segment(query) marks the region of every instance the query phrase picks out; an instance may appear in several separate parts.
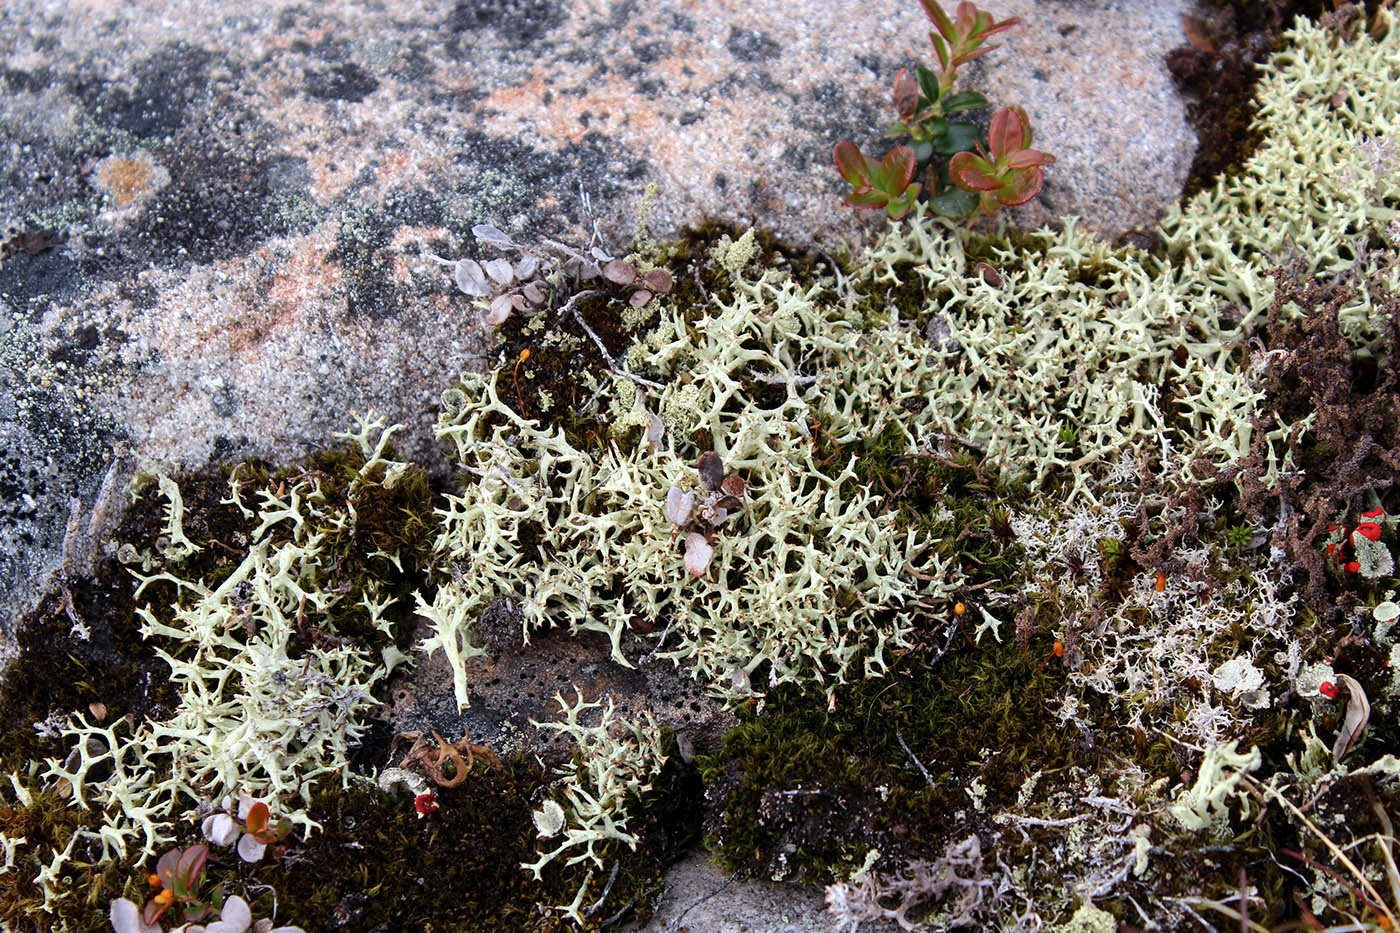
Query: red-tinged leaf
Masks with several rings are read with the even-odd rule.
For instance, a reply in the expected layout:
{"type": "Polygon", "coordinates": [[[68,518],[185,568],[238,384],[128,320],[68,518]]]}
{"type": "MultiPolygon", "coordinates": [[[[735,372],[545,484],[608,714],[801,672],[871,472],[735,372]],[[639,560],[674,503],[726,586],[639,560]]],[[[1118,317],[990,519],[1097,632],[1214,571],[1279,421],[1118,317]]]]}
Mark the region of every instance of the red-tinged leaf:
{"type": "Polygon", "coordinates": [[[193,889],[204,869],[208,854],[208,847],[202,844],[197,844],[188,848],[180,855],[174,875],[176,881],[184,883],[188,888],[193,889]]]}
{"type": "Polygon", "coordinates": [[[1055,161],[1054,157],[1038,150],[1030,149],[1023,149],[1011,154],[1006,164],[1013,169],[1023,169],[1050,164],[1055,161]]]}
{"type": "Polygon", "coordinates": [[[848,206],[861,209],[883,208],[890,198],[886,194],[874,191],[867,191],[863,193],[853,194],[847,197],[844,202],[848,206]]]}
{"type": "Polygon", "coordinates": [[[1023,107],[1002,107],[992,118],[988,134],[989,147],[992,158],[1000,165],[1005,164],[1004,159],[1016,151],[1027,147],[1030,141],[1029,122],[1023,107]]]}
{"type": "Polygon", "coordinates": [[[1020,17],[1012,17],[999,23],[994,23],[979,29],[976,35],[978,39],[985,39],[991,36],[1009,29],[1021,24],[1020,17]]]}
{"type": "Polygon", "coordinates": [[[141,918],[144,925],[155,925],[159,919],[168,909],[171,902],[159,903],[154,900],[149,900],[143,907],[141,913],[141,918]]]}
{"type": "Polygon", "coordinates": [[[912,148],[905,145],[895,147],[885,156],[880,165],[880,170],[887,183],[883,190],[895,195],[901,194],[911,183],[917,168],[917,158],[912,148]]]}
{"type": "Polygon", "coordinates": [[[1043,187],[1043,171],[1037,167],[1010,175],[997,195],[998,200],[1005,206],[1018,206],[1026,203],[1035,197],[1043,187]]]}
{"type": "Polygon", "coordinates": [[[951,39],[955,26],[937,0],[921,0],[927,16],[944,36],[951,39]]]}
{"type": "Polygon", "coordinates": [[[1000,47],[994,44],[973,49],[961,54],[954,59],[954,67],[959,67],[964,64],[1000,47]]]}
{"type": "Polygon", "coordinates": [[[979,12],[976,6],[967,0],[962,0],[956,9],[954,26],[959,38],[965,38],[971,36],[976,30],[979,24],[979,12]]]}
{"type": "Polygon", "coordinates": [[[864,155],[854,143],[844,140],[836,145],[833,152],[834,160],[838,171],[845,180],[854,186],[859,187],[868,183],[870,166],[864,155]]]}
{"type": "Polygon", "coordinates": [[[155,873],[164,887],[171,888],[179,861],[181,857],[181,849],[172,849],[162,854],[158,861],[155,873]]]}
{"type": "Polygon", "coordinates": [[[249,810],[245,822],[247,831],[255,835],[263,831],[270,818],[270,811],[266,803],[260,801],[253,804],[249,810]]]}
{"type": "Polygon", "coordinates": [[[896,112],[906,123],[912,121],[917,112],[920,92],[918,83],[912,75],[905,69],[900,69],[896,75],[893,87],[893,99],[896,112]]]}
{"type": "Polygon", "coordinates": [[[1002,187],[1002,182],[995,174],[995,169],[979,156],[969,152],[962,152],[954,155],[949,164],[949,170],[952,181],[960,188],[967,191],[994,191],[1002,187]]]}

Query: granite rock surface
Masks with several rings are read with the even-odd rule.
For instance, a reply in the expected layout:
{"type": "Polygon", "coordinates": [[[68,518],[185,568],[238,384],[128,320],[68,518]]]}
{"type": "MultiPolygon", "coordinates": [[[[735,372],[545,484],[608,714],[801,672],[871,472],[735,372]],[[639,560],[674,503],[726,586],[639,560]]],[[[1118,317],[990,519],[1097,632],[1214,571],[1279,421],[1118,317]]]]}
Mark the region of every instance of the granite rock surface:
{"type": "MultiPolygon", "coordinates": [[[[12,2],[1,8],[0,194],[11,224],[0,269],[0,584],[9,619],[56,563],[69,514],[89,508],[116,449],[185,466],[252,455],[287,460],[327,444],[352,411],[374,408],[408,424],[407,453],[430,460],[435,398],[457,372],[489,361],[492,344],[476,313],[427,254],[470,255],[470,226],[488,221],[519,237],[585,240],[594,223],[606,242],[625,247],[635,227],[634,205],[650,181],[662,192],[651,225],[659,236],[705,221],[761,226],[802,247],[832,249],[880,223],[843,207],[829,151],[842,138],[879,151],[894,70],[931,60],[925,15],[916,3],[853,5],[730,0],[639,2],[486,0],[448,5],[400,0],[377,3],[72,2],[12,2]]],[[[1118,3],[1003,0],[993,12],[1025,21],[965,74],[967,84],[1031,112],[1039,144],[1059,156],[1040,202],[1019,212],[1027,226],[1074,212],[1108,237],[1146,224],[1178,194],[1194,145],[1162,56],[1181,41],[1181,0],[1118,3]]]]}

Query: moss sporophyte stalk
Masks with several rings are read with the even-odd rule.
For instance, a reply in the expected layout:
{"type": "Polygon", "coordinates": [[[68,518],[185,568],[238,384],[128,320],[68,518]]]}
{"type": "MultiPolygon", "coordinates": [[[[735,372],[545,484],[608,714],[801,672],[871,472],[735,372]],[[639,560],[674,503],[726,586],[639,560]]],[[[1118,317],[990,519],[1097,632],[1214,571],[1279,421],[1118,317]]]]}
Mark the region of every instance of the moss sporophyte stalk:
{"type": "MultiPolygon", "coordinates": [[[[201,912],[227,923],[270,917],[308,929],[601,929],[656,902],[661,865],[699,832],[725,867],[747,876],[823,881],[837,923],[893,918],[933,929],[1310,928],[1387,929],[1400,902],[1391,817],[1400,801],[1395,572],[1400,343],[1399,173],[1383,142],[1400,131],[1400,31],[1386,8],[1353,40],[1300,20],[1258,84],[1261,145],[1243,168],[1169,212],[1162,255],[1108,247],[1078,226],[977,236],[916,206],[867,250],[838,262],[788,252],[753,232],[698,233],[669,247],[647,240],[626,257],[558,244],[536,250],[488,225],[472,234],[487,256],[454,270],[459,291],[500,319],[501,364],[446,389],[436,423],[453,474],[437,486],[392,450],[395,427],[361,418],[340,450],[286,470],[245,463],[223,477],[145,473],[114,557],[39,608],[3,696],[0,919],[19,930],[139,929],[145,905],[201,912]],[[491,750],[491,738],[417,730],[405,756],[377,721],[393,673],[430,658],[451,672],[453,714],[467,706],[506,645],[528,658],[565,633],[593,633],[611,671],[668,658],[730,707],[738,725],[702,749],[660,716],[578,689],[540,729],[571,740],[551,762],[491,750]],[[39,660],[64,676],[40,689],[25,671],[39,660]]],[[[986,174],[1027,141],[1008,116],[976,171],[986,174]]],[[[997,25],[974,14],[947,27],[968,41],[997,25]]]]}

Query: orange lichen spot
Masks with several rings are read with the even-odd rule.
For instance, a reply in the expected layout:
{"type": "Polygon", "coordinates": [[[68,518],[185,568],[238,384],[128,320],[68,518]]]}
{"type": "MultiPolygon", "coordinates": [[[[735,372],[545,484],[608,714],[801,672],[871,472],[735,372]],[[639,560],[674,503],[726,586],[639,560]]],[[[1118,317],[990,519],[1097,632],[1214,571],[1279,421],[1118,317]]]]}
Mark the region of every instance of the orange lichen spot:
{"type": "Polygon", "coordinates": [[[1053,653],[1056,658],[1063,658],[1065,651],[1064,645],[1062,641],[1056,640],[1053,645],[1053,653]]]}
{"type": "Polygon", "coordinates": [[[149,875],[147,880],[150,887],[155,888],[162,886],[162,882],[158,875],[153,873],[149,875]]]}
{"type": "Polygon", "coordinates": [[[163,889],[152,898],[156,903],[163,904],[169,904],[173,899],[173,892],[168,889],[163,889]]]}
{"type": "Polygon", "coordinates": [[[1164,571],[1159,571],[1153,587],[1156,592],[1163,592],[1166,587],[1166,575],[1164,571]]]}
{"type": "Polygon", "coordinates": [[[106,194],[113,208],[119,212],[125,212],[141,205],[171,181],[169,172],[157,163],[150,154],[142,148],[130,153],[114,153],[99,161],[94,168],[90,180],[94,187],[106,194]]]}
{"type": "Polygon", "coordinates": [[[966,612],[966,608],[965,604],[961,602],[957,602],[953,608],[954,615],[961,616],[966,612]]]}

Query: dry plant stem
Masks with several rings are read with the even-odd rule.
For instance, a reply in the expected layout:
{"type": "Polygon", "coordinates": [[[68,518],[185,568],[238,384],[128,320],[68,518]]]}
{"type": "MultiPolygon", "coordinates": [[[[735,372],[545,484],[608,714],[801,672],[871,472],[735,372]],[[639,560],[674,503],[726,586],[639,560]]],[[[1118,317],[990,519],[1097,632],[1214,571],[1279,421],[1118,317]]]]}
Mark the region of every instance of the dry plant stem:
{"type": "Polygon", "coordinates": [[[906,753],[916,765],[931,786],[937,791],[937,786],[930,774],[923,764],[914,754],[906,743],[900,731],[896,731],[896,736],[900,745],[906,753]]]}
{"type": "Polygon", "coordinates": [[[1247,933],[1249,924],[1248,913],[1248,888],[1246,868],[1242,865],[1240,869],[1239,894],[1240,933],[1247,933]]]}
{"type": "Polygon", "coordinates": [[[1400,872],[1395,861],[1392,846],[1396,839],[1392,822],[1387,812],[1375,794],[1374,788],[1368,775],[1365,782],[1367,795],[1381,825],[1383,834],[1377,838],[1386,866],[1387,878],[1396,904],[1400,906],[1400,872]]]}
{"type": "Polygon", "coordinates": [[[617,877],[620,866],[620,861],[615,861],[607,882],[601,894],[596,902],[584,911],[585,917],[591,917],[602,905],[606,900],[613,887],[617,877]]]}
{"type": "MultiPolygon", "coordinates": [[[[1177,901],[1184,906],[1193,905],[1208,908],[1231,918],[1239,921],[1241,931],[1252,931],[1252,933],[1274,933],[1270,929],[1248,919],[1248,917],[1229,905],[1218,901],[1206,899],[1190,899],[1177,901]]],[[[1192,910],[1193,915],[1208,929],[1213,929],[1198,915],[1192,910]]],[[[1364,927],[1355,928],[1364,931],[1364,927]]]]}
{"type": "Polygon", "coordinates": [[[1307,855],[1288,848],[1280,848],[1280,852],[1326,874],[1339,884],[1348,889],[1351,894],[1378,915],[1382,913],[1382,908],[1373,903],[1369,898],[1354,885],[1334,869],[1318,862],[1307,855]]]}
{"type": "Polygon", "coordinates": [[[1242,776],[1245,786],[1252,785],[1255,790],[1263,792],[1277,800],[1312,832],[1328,849],[1333,855],[1358,881],[1368,896],[1360,898],[1368,902],[1369,906],[1389,921],[1390,929],[1395,929],[1396,918],[1379,893],[1360,870],[1334,842],[1319,830],[1316,826],[1301,810],[1274,788],[1261,785],[1247,776],[1242,776]]]}
{"type": "Polygon", "coordinates": [[[597,294],[591,290],[576,294],[561,310],[561,315],[565,309],[571,314],[574,319],[593,341],[613,372],[626,376],[634,382],[661,391],[666,386],[633,374],[619,364],[611,355],[598,335],[591,329],[577,309],[576,302],[582,298],[597,294]]]}

